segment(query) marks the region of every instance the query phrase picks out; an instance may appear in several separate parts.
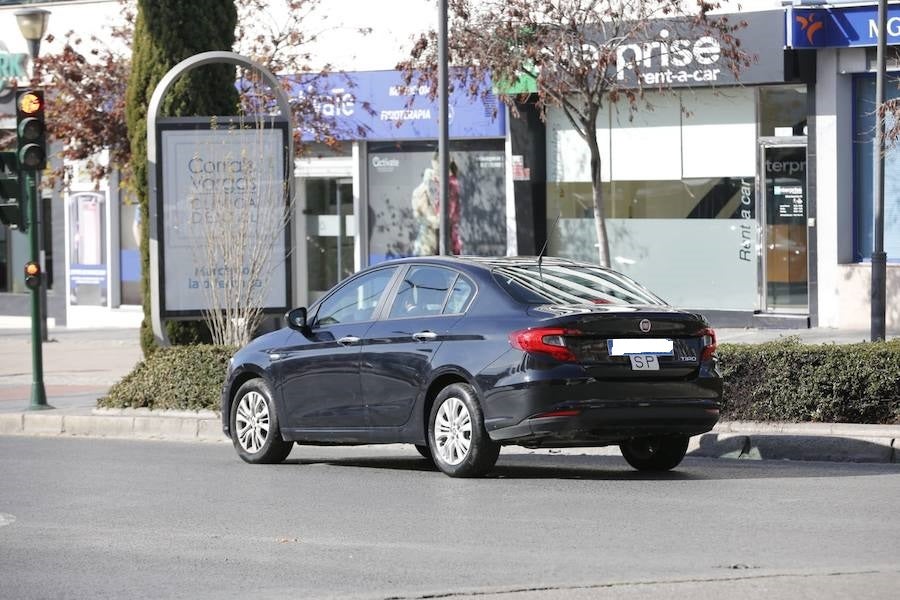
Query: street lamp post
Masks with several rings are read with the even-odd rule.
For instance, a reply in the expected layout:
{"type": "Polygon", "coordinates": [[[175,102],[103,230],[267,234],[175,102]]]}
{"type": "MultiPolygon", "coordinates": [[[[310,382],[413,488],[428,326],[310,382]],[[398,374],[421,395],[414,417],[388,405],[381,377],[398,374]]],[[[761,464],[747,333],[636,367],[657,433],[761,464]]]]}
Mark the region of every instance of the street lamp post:
{"type": "MultiPolygon", "coordinates": [[[[54,408],[47,403],[43,375],[42,341],[44,340],[42,310],[42,291],[46,289],[44,280],[40,284],[31,290],[31,304],[32,322],[31,326],[32,350],[32,383],[29,410],[39,410],[54,408]]],[[[31,260],[41,265],[42,280],[45,276],[41,251],[43,247],[42,238],[42,218],[39,197],[39,173],[31,170],[24,170],[25,183],[24,185],[28,206],[27,210],[29,223],[28,231],[31,260]]],[[[50,11],[35,8],[19,10],[15,14],[20,31],[27,42],[32,61],[38,57],[41,40],[45,34],[50,11]]]]}
{"type": "Polygon", "coordinates": [[[452,254],[449,213],[449,101],[448,97],[449,89],[448,26],[448,0],[439,0],[438,64],[439,74],[438,90],[439,102],[439,141],[438,145],[440,181],[439,194],[439,211],[440,215],[439,236],[439,254],[444,255],[452,254]]]}
{"type": "Polygon", "coordinates": [[[871,341],[886,339],[886,255],[884,248],[884,200],[885,178],[884,170],[885,158],[885,117],[884,113],[885,91],[885,61],[887,37],[887,0],[879,0],[878,11],[878,44],[876,54],[876,126],[874,148],[874,172],[873,176],[874,192],[874,240],[871,261],[871,308],[870,335],[871,341]]]}

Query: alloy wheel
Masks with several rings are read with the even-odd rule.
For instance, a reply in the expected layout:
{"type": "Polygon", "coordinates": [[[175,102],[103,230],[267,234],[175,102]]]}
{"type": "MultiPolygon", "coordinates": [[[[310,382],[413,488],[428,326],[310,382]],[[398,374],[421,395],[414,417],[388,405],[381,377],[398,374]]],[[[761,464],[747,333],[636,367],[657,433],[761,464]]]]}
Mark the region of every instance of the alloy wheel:
{"type": "Polygon", "coordinates": [[[268,405],[264,396],[257,391],[250,391],[242,397],[237,408],[235,420],[238,441],[242,449],[250,453],[256,453],[263,447],[269,434],[270,426],[270,418],[268,405]]]}
{"type": "Polygon", "coordinates": [[[434,437],[434,443],[442,460],[451,465],[458,465],[465,459],[469,452],[472,441],[472,422],[470,413],[464,402],[454,395],[444,400],[437,412],[435,420],[434,437]]]}

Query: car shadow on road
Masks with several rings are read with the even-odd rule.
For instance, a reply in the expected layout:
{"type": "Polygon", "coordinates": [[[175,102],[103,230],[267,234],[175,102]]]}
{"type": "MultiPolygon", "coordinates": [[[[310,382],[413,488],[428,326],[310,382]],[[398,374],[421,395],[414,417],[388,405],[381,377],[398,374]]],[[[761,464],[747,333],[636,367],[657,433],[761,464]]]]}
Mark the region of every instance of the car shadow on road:
{"type": "MultiPolygon", "coordinates": [[[[834,463],[774,460],[718,459],[688,457],[676,470],[661,473],[641,472],[633,469],[619,456],[508,453],[501,455],[496,466],[487,474],[486,479],[547,479],[613,481],[699,481],[749,479],[847,477],[900,474],[900,464],[834,463]]],[[[417,456],[381,456],[315,457],[312,450],[303,450],[306,456],[290,458],[286,463],[296,465],[326,465],[334,467],[380,469],[440,474],[431,462],[417,456]]]]}

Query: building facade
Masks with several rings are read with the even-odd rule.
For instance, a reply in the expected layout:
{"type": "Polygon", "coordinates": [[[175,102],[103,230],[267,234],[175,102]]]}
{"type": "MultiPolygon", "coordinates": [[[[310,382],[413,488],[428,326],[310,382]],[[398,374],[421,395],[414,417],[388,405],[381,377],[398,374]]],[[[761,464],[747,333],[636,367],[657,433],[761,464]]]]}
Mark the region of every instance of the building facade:
{"type": "MultiPolygon", "coordinates": [[[[736,16],[748,23],[739,36],[757,60],[735,79],[717,65],[715,48],[703,48],[694,64],[683,65],[691,84],[679,87],[677,71],[637,45],[630,51],[647,66],[641,74],[675,82],[672,91],[651,98],[652,109],[630,115],[626,106],[608,105],[600,127],[603,186],[613,268],[634,276],[676,306],[703,310],[719,325],[867,328],[872,224],[871,210],[874,65],[869,19],[876,5],[791,7],[761,1],[736,16]],[[828,22],[857,23],[861,32],[841,41],[828,22]]],[[[408,17],[398,21],[368,1],[350,0],[342,22],[315,40],[314,56],[345,74],[319,82],[332,100],[318,107],[346,132],[337,147],[316,147],[295,162],[292,274],[294,304],[308,304],[348,273],[388,258],[432,251],[423,200],[436,193],[437,106],[420,95],[411,105],[392,66],[406,56],[412,35],[430,27],[435,7],[425,0],[405,0],[393,8],[408,17]],[[365,25],[373,29],[368,36],[357,33],[365,25]]],[[[534,106],[524,103],[515,119],[494,99],[472,101],[460,93],[451,98],[451,197],[455,194],[458,252],[476,254],[536,254],[547,242],[548,254],[595,260],[596,251],[587,147],[560,111],[551,109],[543,122],[534,106]]],[[[46,190],[51,266],[50,317],[73,326],[139,320],[139,278],[137,213],[115,180],[96,186],[83,180],[69,191],[46,190]]],[[[885,239],[888,256],[888,327],[900,326],[900,162],[896,149],[888,153],[885,239]]],[[[17,276],[26,248],[22,234],[0,227],[0,315],[27,318],[27,296],[17,276]]],[[[102,39],[119,13],[116,0],[45,3],[51,11],[51,32],[58,38],[75,23],[102,39]]],[[[12,52],[25,52],[10,7],[0,6],[0,38],[12,52]]],[[[892,5],[888,43],[900,45],[900,5],[892,5]]],[[[298,85],[291,94],[310,92],[298,85]]]]}
{"type": "MultiPolygon", "coordinates": [[[[877,43],[877,4],[861,4],[789,8],[786,12],[786,46],[815,58],[816,80],[809,92],[814,99],[815,139],[810,144],[810,170],[808,184],[815,194],[817,208],[815,225],[818,270],[816,315],[819,325],[841,328],[868,328],[870,320],[871,256],[873,249],[873,168],[876,155],[873,146],[875,123],[875,47],[877,43]]],[[[895,146],[885,153],[885,221],[884,239],[887,256],[887,324],[890,329],[900,327],[900,149],[895,146]]],[[[900,69],[900,4],[888,4],[887,40],[888,48],[886,98],[897,98],[900,69]]]]}

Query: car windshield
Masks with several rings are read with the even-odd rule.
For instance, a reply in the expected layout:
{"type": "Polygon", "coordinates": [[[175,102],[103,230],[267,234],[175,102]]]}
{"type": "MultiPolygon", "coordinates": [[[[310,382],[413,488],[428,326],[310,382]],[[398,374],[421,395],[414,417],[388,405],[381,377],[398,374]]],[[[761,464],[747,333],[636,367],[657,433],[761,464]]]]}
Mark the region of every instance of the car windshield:
{"type": "Polygon", "coordinates": [[[497,282],[517,301],[528,304],[614,304],[637,305],[666,305],[664,301],[639,284],[619,273],[590,265],[568,264],[545,264],[539,268],[537,264],[496,266],[492,271],[497,282]]]}

